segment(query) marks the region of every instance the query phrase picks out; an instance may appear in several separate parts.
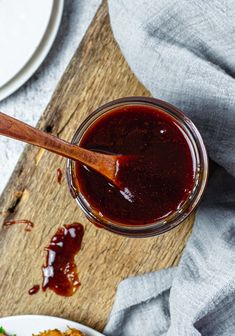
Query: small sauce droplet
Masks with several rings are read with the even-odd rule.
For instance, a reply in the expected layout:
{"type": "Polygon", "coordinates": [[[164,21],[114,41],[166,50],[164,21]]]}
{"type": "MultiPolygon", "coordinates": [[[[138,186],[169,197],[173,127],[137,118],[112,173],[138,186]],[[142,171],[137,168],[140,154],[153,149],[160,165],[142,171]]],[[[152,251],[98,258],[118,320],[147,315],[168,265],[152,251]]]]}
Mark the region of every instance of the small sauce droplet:
{"type": "Polygon", "coordinates": [[[52,290],[57,294],[63,296],[72,296],[76,291],[80,285],[79,278],[78,279],[77,268],[74,259],[75,255],[77,254],[81,247],[82,240],[84,233],[84,229],[82,225],[78,223],[74,223],[65,225],[61,228],[58,229],[56,233],[52,238],[48,247],[46,247],[47,252],[46,263],[42,267],[43,281],[42,288],[44,292],[48,288],[52,290]]]}
{"type": "Polygon", "coordinates": [[[59,167],[57,170],[57,174],[56,172],[57,176],[57,181],[60,185],[61,183],[61,182],[63,174],[61,169],[59,167]]]}
{"type": "Polygon", "coordinates": [[[26,232],[30,232],[34,227],[34,223],[28,220],[23,219],[21,220],[9,220],[4,222],[3,225],[5,226],[9,226],[19,224],[25,224],[25,230],[26,232]]]}
{"type": "Polygon", "coordinates": [[[29,289],[28,294],[30,295],[34,295],[34,294],[38,293],[38,292],[40,288],[40,286],[38,285],[34,285],[33,287],[29,289]]]}

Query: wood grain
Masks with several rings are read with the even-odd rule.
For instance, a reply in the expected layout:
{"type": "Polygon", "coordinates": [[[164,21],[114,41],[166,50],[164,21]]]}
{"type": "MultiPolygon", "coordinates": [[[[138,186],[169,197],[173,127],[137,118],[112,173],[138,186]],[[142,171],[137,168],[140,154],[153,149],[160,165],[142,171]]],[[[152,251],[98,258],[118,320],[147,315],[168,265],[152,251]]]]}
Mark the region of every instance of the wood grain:
{"type": "Polygon", "coordinates": [[[120,155],[108,155],[103,153],[99,153],[88,150],[72,144],[39,129],[31,126],[21,121],[0,112],[0,135],[2,135],[34,145],[52,152],[64,157],[77,161],[79,161],[89,167],[97,171],[106,177],[110,180],[115,184],[118,183],[116,176],[117,163],[120,158],[120,155]]]}
{"type": "MultiPolygon", "coordinates": [[[[172,231],[158,237],[146,239],[130,239],[117,236],[103,230],[98,229],[88,222],[70,195],[65,178],[65,160],[55,155],[31,146],[27,146],[0,200],[0,254],[0,292],[3,302],[0,307],[0,316],[20,314],[45,314],[59,316],[81,322],[99,330],[103,328],[112,306],[117,285],[123,279],[131,275],[140,274],[176,265],[190,233],[193,219],[188,220],[172,231]],[[41,267],[45,258],[44,248],[58,227],[75,221],[83,223],[85,227],[85,235],[82,248],[76,259],[82,286],[72,298],[60,297],[49,291],[29,297],[28,290],[33,284],[41,283],[41,267]],[[11,219],[28,219],[35,223],[35,227],[30,233],[24,232],[24,227],[19,225],[4,228],[3,221],[11,219]],[[58,167],[62,168],[64,175],[60,186],[56,181],[56,172],[58,167]]],[[[130,70],[113,38],[108,19],[106,2],[99,10],[79,48],[70,63],[38,125],[41,129],[46,130],[69,141],[80,123],[92,111],[100,105],[115,98],[134,95],[148,96],[149,92],[141,85],[130,70]]]]}

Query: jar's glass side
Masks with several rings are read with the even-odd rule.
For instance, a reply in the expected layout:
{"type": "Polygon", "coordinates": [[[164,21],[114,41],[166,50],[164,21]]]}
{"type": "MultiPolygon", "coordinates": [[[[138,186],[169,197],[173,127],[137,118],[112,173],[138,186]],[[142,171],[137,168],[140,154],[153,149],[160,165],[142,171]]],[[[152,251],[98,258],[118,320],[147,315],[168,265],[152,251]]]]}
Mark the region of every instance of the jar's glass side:
{"type": "Polygon", "coordinates": [[[177,212],[164,220],[148,224],[134,226],[136,225],[124,225],[120,223],[114,222],[100,216],[98,211],[92,208],[82,194],[76,177],[75,163],[71,160],[67,160],[67,177],[68,183],[71,193],[84,213],[91,222],[112,232],[131,237],[145,237],[157,235],[172,229],[186,219],[195,208],[200,200],[204,191],[207,179],[208,171],[208,162],[206,150],[200,134],[194,124],[183,113],[173,106],[165,102],[153,98],[139,97],[130,97],[119,99],[102,106],[92,113],[80,126],[76,132],[72,140],[72,144],[78,144],[86,131],[90,126],[94,122],[104,114],[112,111],[116,108],[127,105],[150,105],[159,109],[159,108],[172,115],[178,122],[190,138],[190,142],[194,152],[196,163],[196,172],[195,185],[189,198],[177,212]]]}

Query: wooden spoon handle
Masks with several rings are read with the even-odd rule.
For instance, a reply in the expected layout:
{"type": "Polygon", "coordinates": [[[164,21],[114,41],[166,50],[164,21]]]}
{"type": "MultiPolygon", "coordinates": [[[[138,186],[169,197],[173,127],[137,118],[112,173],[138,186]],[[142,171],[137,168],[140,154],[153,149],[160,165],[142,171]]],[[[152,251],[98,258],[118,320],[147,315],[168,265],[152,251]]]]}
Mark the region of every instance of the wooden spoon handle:
{"type": "Polygon", "coordinates": [[[54,136],[33,127],[23,122],[9,116],[1,112],[0,113],[0,134],[9,137],[40,147],[44,148],[48,150],[66,157],[71,157],[71,150],[68,151],[67,146],[72,146],[72,145],[54,136]]]}
{"type": "Polygon", "coordinates": [[[44,148],[50,151],[65,157],[79,161],[92,168],[102,173],[109,178],[112,179],[114,178],[114,174],[116,163],[116,157],[111,155],[107,155],[90,151],[71,144],[52,135],[35,128],[23,122],[13,118],[1,112],[0,113],[0,134],[9,137],[40,147],[44,148]]]}

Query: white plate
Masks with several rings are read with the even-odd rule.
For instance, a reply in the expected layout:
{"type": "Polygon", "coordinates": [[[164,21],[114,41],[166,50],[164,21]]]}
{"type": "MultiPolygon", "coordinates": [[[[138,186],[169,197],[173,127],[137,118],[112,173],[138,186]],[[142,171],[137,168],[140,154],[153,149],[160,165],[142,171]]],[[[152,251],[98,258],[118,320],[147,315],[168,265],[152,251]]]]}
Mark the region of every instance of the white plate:
{"type": "Polygon", "coordinates": [[[16,334],[16,336],[32,336],[32,334],[38,334],[43,331],[51,329],[57,329],[61,331],[66,331],[69,327],[78,329],[83,332],[88,336],[105,336],[100,333],[94,330],[79,323],[76,323],[68,320],[55,317],[46,316],[38,315],[21,315],[17,316],[6,317],[0,318],[0,325],[5,329],[7,333],[11,335],[16,334]]]}
{"type": "Polygon", "coordinates": [[[0,0],[0,44],[1,48],[0,59],[0,87],[4,85],[18,73],[32,56],[40,43],[48,25],[52,10],[53,4],[53,0],[0,0]]]}
{"type": "Polygon", "coordinates": [[[0,100],[5,98],[16,90],[28,80],[37,69],[45,58],[51,47],[58,31],[63,11],[64,0],[0,0],[0,44],[1,48],[0,59],[0,100]]]}

